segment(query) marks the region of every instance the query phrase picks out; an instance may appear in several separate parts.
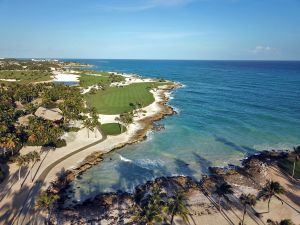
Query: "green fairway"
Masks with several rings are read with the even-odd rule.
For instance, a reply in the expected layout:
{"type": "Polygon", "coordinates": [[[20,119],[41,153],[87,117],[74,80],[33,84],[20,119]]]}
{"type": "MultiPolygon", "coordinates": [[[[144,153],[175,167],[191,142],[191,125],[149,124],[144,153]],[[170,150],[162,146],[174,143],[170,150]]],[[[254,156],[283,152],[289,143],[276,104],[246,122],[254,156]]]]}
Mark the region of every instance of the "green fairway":
{"type": "Polygon", "coordinates": [[[101,130],[107,135],[116,135],[121,134],[121,126],[122,126],[122,132],[125,132],[126,130],[126,128],[125,127],[121,125],[117,123],[109,123],[105,124],[102,124],[101,126],[101,130]]]}
{"type": "Polygon", "coordinates": [[[25,83],[23,84],[34,82],[46,81],[51,80],[51,73],[46,71],[28,70],[21,71],[17,70],[13,71],[14,70],[0,70],[0,79],[13,79],[17,80],[18,83],[25,83]]]}
{"type": "Polygon", "coordinates": [[[85,87],[87,87],[98,84],[99,83],[107,83],[109,81],[109,77],[107,76],[99,76],[85,75],[81,75],[79,79],[80,81],[80,86],[85,87]]]}
{"type": "Polygon", "coordinates": [[[129,105],[132,103],[140,103],[144,107],[154,102],[154,99],[153,95],[150,91],[150,89],[157,86],[163,84],[158,82],[148,82],[146,83],[137,83],[122,87],[109,87],[104,91],[100,90],[95,94],[87,94],[86,99],[89,106],[95,107],[100,114],[118,114],[131,111],[134,109],[129,105]]]}
{"type": "Polygon", "coordinates": [[[80,82],[80,86],[85,88],[94,85],[99,85],[97,84],[104,85],[108,86],[111,82],[116,81],[121,81],[126,80],[121,76],[115,75],[111,75],[108,73],[104,72],[100,73],[98,72],[93,73],[89,72],[91,73],[84,73],[80,74],[80,79],[79,77],[80,82]],[[95,75],[92,75],[90,74],[94,74],[95,75]]]}
{"type": "MultiPolygon", "coordinates": [[[[292,159],[286,158],[288,159],[283,159],[279,161],[278,166],[290,175],[292,175],[293,165],[294,163],[292,159]]],[[[296,161],[295,173],[294,177],[298,179],[300,179],[300,159],[297,163],[296,161]]]]}

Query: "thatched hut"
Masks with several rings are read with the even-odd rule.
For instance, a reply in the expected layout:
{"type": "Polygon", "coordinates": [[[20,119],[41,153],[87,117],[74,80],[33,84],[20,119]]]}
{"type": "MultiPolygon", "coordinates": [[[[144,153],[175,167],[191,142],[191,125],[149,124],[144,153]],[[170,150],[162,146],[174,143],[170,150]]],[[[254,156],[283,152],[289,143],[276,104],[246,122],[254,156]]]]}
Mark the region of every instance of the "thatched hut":
{"type": "Polygon", "coordinates": [[[38,117],[40,117],[46,120],[54,121],[55,122],[59,122],[63,120],[62,112],[59,108],[55,108],[49,109],[42,107],[40,107],[36,110],[35,115],[38,117]]]}

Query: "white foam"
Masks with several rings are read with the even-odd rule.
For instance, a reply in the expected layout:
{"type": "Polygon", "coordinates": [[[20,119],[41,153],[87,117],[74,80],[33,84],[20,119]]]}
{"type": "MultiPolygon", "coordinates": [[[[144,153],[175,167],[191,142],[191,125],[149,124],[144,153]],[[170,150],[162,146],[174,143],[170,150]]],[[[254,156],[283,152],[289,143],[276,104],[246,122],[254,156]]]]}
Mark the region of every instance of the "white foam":
{"type": "Polygon", "coordinates": [[[121,160],[127,162],[132,162],[132,160],[126,158],[121,155],[119,155],[120,159],[121,160]]]}
{"type": "Polygon", "coordinates": [[[290,150],[294,148],[292,147],[299,145],[299,142],[298,144],[284,143],[271,144],[265,143],[266,144],[254,145],[253,148],[259,151],[268,150],[268,151],[273,150],[290,150]]]}
{"type": "Polygon", "coordinates": [[[169,106],[172,107],[174,111],[178,114],[180,114],[181,110],[178,108],[171,105],[169,106]]]}
{"type": "Polygon", "coordinates": [[[157,169],[163,167],[164,165],[163,161],[159,160],[143,159],[139,159],[134,162],[137,166],[150,170],[157,169]]]}

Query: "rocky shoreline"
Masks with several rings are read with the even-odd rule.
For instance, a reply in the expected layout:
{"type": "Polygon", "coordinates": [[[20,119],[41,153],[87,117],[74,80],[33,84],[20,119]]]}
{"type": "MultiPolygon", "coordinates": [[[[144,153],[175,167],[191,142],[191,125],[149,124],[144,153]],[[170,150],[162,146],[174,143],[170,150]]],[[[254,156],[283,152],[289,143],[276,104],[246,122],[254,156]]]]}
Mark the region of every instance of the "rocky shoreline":
{"type": "MultiPolygon", "coordinates": [[[[185,176],[165,177],[158,178],[153,181],[149,181],[136,187],[133,193],[122,192],[110,193],[101,193],[95,197],[87,200],[82,203],[69,208],[64,208],[64,200],[67,195],[63,190],[59,193],[62,197],[55,207],[54,214],[52,220],[53,224],[62,224],[69,222],[68,224],[83,224],[95,222],[106,221],[104,224],[116,224],[116,219],[120,220],[120,215],[122,215],[123,224],[131,224],[131,219],[134,214],[132,207],[150,193],[154,186],[161,188],[167,197],[173,196],[175,190],[180,189],[186,193],[190,193],[196,190],[201,190],[205,195],[210,196],[213,188],[216,183],[222,182],[226,182],[236,187],[240,187],[258,190],[268,181],[268,174],[267,169],[279,160],[288,156],[290,152],[284,151],[264,151],[260,153],[244,159],[241,166],[213,167],[209,168],[210,174],[204,175],[199,182],[190,177],[185,176]],[[120,207],[119,215],[114,215],[117,206],[120,207]]],[[[214,204],[204,206],[211,209],[204,213],[214,213],[216,206],[214,204]]]]}

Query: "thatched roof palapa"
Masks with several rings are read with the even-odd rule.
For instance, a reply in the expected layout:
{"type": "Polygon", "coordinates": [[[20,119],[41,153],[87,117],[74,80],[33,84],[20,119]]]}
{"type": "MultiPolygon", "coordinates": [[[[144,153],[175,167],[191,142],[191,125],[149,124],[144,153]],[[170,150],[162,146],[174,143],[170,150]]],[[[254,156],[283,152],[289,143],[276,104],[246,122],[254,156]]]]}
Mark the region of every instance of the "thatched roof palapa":
{"type": "Polygon", "coordinates": [[[35,115],[38,117],[40,117],[46,120],[57,121],[59,121],[63,119],[62,112],[59,108],[48,109],[43,107],[40,107],[36,110],[35,115]]]}

